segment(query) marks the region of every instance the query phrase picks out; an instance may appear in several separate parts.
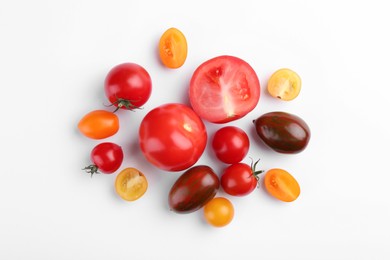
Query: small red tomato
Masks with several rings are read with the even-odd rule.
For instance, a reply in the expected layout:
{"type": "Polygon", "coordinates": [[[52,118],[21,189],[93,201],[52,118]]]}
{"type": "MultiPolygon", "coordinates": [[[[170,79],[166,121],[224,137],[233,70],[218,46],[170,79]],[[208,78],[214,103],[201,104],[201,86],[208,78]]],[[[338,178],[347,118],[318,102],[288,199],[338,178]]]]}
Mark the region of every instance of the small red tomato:
{"type": "Polygon", "coordinates": [[[131,110],[139,108],[147,102],[151,94],[152,88],[152,84],[150,76],[146,70],[138,64],[132,63],[126,63],[115,66],[108,74],[105,80],[105,93],[110,102],[118,108],[131,110]]]}
{"type": "Polygon", "coordinates": [[[106,142],[97,145],[93,149],[90,156],[93,164],[84,168],[87,172],[93,174],[99,172],[105,173],[106,174],[110,174],[116,171],[121,165],[123,161],[123,151],[121,147],[114,143],[106,142]]]}
{"type": "Polygon", "coordinates": [[[248,152],[249,148],[249,139],[246,133],[241,129],[237,127],[232,126],[228,126],[220,129],[216,132],[213,138],[212,143],[212,148],[218,159],[225,163],[230,164],[234,164],[239,162],[245,157],[248,152]]]}
{"type": "Polygon", "coordinates": [[[231,165],[225,169],[221,177],[221,185],[224,191],[229,194],[235,196],[244,196],[249,194],[255,189],[258,184],[258,175],[264,171],[256,171],[256,167],[258,160],[255,164],[250,166],[246,164],[242,163],[238,163],[231,165]]]}

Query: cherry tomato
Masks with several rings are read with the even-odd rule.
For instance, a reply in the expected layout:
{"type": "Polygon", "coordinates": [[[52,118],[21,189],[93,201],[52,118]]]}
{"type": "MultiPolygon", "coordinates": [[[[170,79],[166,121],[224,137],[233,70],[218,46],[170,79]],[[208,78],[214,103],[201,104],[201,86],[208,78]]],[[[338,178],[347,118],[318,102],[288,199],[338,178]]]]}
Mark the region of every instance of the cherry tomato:
{"type": "Polygon", "coordinates": [[[241,129],[237,127],[232,126],[228,126],[220,129],[214,134],[212,142],[212,148],[218,159],[225,163],[230,164],[238,163],[247,155],[249,148],[249,139],[246,133],[241,129]]]}
{"type": "Polygon", "coordinates": [[[207,135],[205,126],[201,119],[196,115],[192,109],[182,104],[176,104],[173,103],[160,106],[152,110],[145,116],[140,125],[139,134],[140,147],[147,160],[160,169],[168,171],[179,171],[184,170],[195,164],[202,154],[206,146],[207,139],[207,135]]]}
{"type": "Polygon", "coordinates": [[[204,210],[204,216],[207,222],[211,225],[215,227],[222,227],[228,225],[232,220],[234,216],[234,209],[233,205],[228,199],[221,197],[216,197],[218,198],[214,198],[205,205],[204,210]]]}
{"type": "Polygon", "coordinates": [[[177,68],[181,67],[184,63],[187,57],[187,42],[185,37],[183,33],[179,30],[175,28],[170,28],[161,36],[159,44],[159,50],[160,58],[162,62],[166,67],[171,68],[177,68]]]}
{"type": "Polygon", "coordinates": [[[256,171],[256,166],[258,161],[253,165],[249,166],[249,165],[243,163],[239,163],[233,164],[227,167],[224,171],[221,177],[221,185],[224,191],[230,195],[237,196],[244,196],[249,194],[255,189],[258,184],[258,175],[264,171],[256,171]]]}
{"type": "Polygon", "coordinates": [[[203,206],[215,196],[219,188],[219,178],[211,168],[203,165],[198,165],[200,166],[195,166],[189,169],[179,177],[172,187],[169,193],[169,205],[171,209],[177,213],[188,213],[193,212],[199,209],[203,206]]]}
{"type": "Polygon", "coordinates": [[[301,79],[297,73],[289,69],[280,69],[273,74],[269,79],[267,88],[270,95],[274,97],[278,98],[282,100],[289,101],[295,99],[299,95],[301,88],[301,79]]]}
{"type": "Polygon", "coordinates": [[[78,125],[78,128],[81,133],[87,137],[94,139],[103,139],[111,136],[115,134],[119,129],[119,119],[114,113],[103,110],[95,110],[85,115],[80,121],[78,125]]]}
{"type": "Polygon", "coordinates": [[[84,168],[87,172],[93,174],[99,171],[103,173],[110,174],[116,171],[121,165],[123,161],[123,151],[121,147],[114,143],[106,142],[96,145],[91,152],[91,160],[93,164],[89,166],[84,168]]]}
{"type": "Polygon", "coordinates": [[[138,170],[134,168],[125,168],[117,175],[115,183],[115,189],[118,195],[123,199],[129,201],[134,201],[142,197],[147,190],[148,186],[147,180],[144,174],[138,170]]]}
{"type": "Polygon", "coordinates": [[[106,77],[104,89],[105,89],[105,93],[110,102],[118,108],[116,110],[120,108],[124,109],[133,110],[139,108],[147,102],[151,94],[152,88],[152,84],[150,76],[146,70],[138,64],[132,63],[123,63],[112,68],[106,77]]]}
{"type": "Polygon", "coordinates": [[[290,202],[295,200],[299,197],[300,193],[300,187],[298,183],[292,175],[286,171],[281,169],[271,169],[265,174],[264,181],[265,187],[269,194],[278,199],[285,202],[290,202]]]}
{"type": "Polygon", "coordinates": [[[254,109],[258,102],[260,97],[260,84],[257,75],[251,66],[246,62],[236,57],[230,56],[219,56],[203,63],[197,68],[192,77],[190,84],[189,95],[191,104],[195,112],[202,118],[214,123],[224,123],[241,118],[254,109]]]}
{"type": "Polygon", "coordinates": [[[253,121],[255,125],[257,134],[264,143],[272,149],[278,152],[290,154],[302,152],[305,149],[309,142],[311,134],[308,126],[304,120],[297,116],[286,112],[270,112],[261,116],[253,121]]]}

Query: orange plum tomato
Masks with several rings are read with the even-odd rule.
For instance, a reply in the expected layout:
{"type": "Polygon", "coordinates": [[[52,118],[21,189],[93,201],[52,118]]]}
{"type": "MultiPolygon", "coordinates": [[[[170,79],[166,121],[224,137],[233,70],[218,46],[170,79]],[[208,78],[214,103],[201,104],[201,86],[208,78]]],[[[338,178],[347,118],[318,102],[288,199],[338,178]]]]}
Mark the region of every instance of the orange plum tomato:
{"type": "Polygon", "coordinates": [[[138,170],[134,168],[124,168],[117,176],[115,182],[115,189],[118,195],[123,199],[127,201],[134,201],[142,197],[147,190],[148,186],[147,180],[144,174],[138,170]]]}
{"type": "Polygon", "coordinates": [[[94,139],[103,139],[111,136],[115,134],[119,129],[119,119],[114,113],[103,110],[95,110],[85,115],[79,122],[78,127],[79,131],[85,136],[94,139]]]}
{"type": "Polygon", "coordinates": [[[139,132],[139,139],[141,150],[148,161],[160,169],[167,171],[179,171],[187,169],[196,163],[205,149],[207,140],[207,134],[205,126],[201,119],[195,113],[191,108],[182,104],[174,103],[169,103],[155,108],[148,113],[143,119],[140,125],[139,132]]]}
{"type": "Polygon", "coordinates": [[[185,37],[183,33],[179,30],[175,28],[170,28],[164,32],[160,39],[159,44],[159,53],[161,62],[168,68],[179,68],[184,64],[187,57],[187,42],[185,37]]]}
{"type": "Polygon", "coordinates": [[[264,184],[267,191],[270,195],[282,201],[287,202],[291,202],[295,200],[299,197],[300,193],[300,187],[298,183],[294,177],[288,172],[282,169],[275,168],[268,171],[265,175],[264,180],[264,184]]]}

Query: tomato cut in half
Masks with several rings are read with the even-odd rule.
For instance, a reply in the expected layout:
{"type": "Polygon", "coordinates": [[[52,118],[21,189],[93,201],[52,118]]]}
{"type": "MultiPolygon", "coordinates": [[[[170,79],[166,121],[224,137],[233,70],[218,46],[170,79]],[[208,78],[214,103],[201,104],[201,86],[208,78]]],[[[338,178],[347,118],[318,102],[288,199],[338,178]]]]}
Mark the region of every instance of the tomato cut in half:
{"type": "Polygon", "coordinates": [[[174,69],[181,67],[184,63],[187,57],[187,42],[185,37],[183,33],[179,30],[175,28],[170,28],[161,36],[159,44],[159,53],[161,61],[166,67],[174,69]]]}
{"type": "Polygon", "coordinates": [[[189,95],[191,104],[194,110],[201,118],[214,123],[226,123],[240,118],[244,116],[255,108],[260,98],[260,83],[256,73],[250,65],[242,59],[232,56],[220,56],[209,60],[200,65],[195,71],[190,82],[189,95]]]}

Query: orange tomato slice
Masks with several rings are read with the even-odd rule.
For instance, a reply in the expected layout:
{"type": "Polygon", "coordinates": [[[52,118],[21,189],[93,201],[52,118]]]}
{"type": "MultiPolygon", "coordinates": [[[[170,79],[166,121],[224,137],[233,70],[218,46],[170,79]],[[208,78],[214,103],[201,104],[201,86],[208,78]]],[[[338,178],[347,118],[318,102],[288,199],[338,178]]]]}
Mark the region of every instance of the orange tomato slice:
{"type": "Polygon", "coordinates": [[[265,176],[264,181],[265,187],[269,194],[278,199],[285,202],[291,202],[295,200],[299,197],[300,193],[300,187],[298,183],[292,175],[286,171],[281,169],[272,169],[268,171],[265,176]]]}
{"type": "Polygon", "coordinates": [[[160,39],[159,46],[159,50],[160,58],[162,62],[166,67],[171,68],[177,68],[181,67],[184,63],[187,57],[187,42],[185,37],[183,33],[179,30],[175,28],[171,28],[164,32],[160,39]]]}
{"type": "Polygon", "coordinates": [[[148,186],[147,180],[144,174],[138,170],[134,168],[125,168],[117,175],[115,183],[115,189],[118,195],[123,199],[127,201],[134,201],[142,197],[147,190],[148,186]]]}
{"type": "Polygon", "coordinates": [[[281,69],[275,72],[269,79],[267,88],[270,95],[274,97],[278,98],[282,100],[289,101],[295,99],[299,95],[301,88],[301,79],[297,73],[289,69],[281,69]]]}

